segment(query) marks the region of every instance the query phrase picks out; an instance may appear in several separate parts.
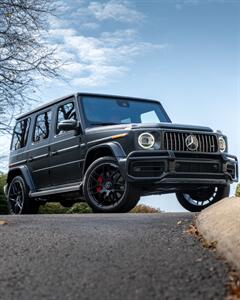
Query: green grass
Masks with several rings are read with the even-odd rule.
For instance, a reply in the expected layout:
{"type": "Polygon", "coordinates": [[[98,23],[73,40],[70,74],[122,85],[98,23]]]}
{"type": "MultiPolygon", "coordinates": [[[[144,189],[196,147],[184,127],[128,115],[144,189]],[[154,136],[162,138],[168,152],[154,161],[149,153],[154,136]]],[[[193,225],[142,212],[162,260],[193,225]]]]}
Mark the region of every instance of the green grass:
{"type": "Polygon", "coordinates": [[[158,208],[154,208],[150,206],[142,204],[140,204],[138,205],[130,211],[132,212],[130,213],[161,213],[161,210],[158,208]]]}
{"type": "Polygon", "coordinates": [[[88,213],[92,213],[92,210],[87,203],[77,203],[74,205],[69,209],[68,209],[67,213],[72,214],[81,213],[83,214],[88,213]]]}
{"type": "Polygon", "coordinates": [[[239,197],[240,197],[240,184],[238,184],[237,187],[236,192],[236,196],[239,197]]]}
{"type": "Polygon", "coordinates": [[[60,203],[48,203],[40,207],[39,212],[41,214],[78,214],[91,213],[92,211],[90,207],[85,203],[78,203],[74,204],[71,208],[67,208],[63,207],[60,203]]]}
{"type": "Polygon", "coordinates": [[[39,209],[39,214],[62,214],[67,213],[67,211],[68,209],[63,207],[63,206],[60,205],[60,203],[48,203],[44,205],[41,205],[39,209]]]}
{"type": "Polygon", "coordinates": [[[0,174],[0,214],[7,214],[8,212],[6,200],[3,190],[3,186],[5,185],[6,179],[6,175],[2,174],[0,174]]]}
{"type": "MultiPolygon", "coordinates": [[[[42,214],[81,214],[92,213],[92,211],[90,207],[89,207],[87,203],[78,203],[74,204],[71,208],[65,208],[59,203],[47,203],[47,204],[40,207],[39,213],[42,214]]],[[[161,211],[160,209],[156,209],[147,205],[140,204],[135,207],[131,212],[134,213],[160,213],[161,211]]]]}

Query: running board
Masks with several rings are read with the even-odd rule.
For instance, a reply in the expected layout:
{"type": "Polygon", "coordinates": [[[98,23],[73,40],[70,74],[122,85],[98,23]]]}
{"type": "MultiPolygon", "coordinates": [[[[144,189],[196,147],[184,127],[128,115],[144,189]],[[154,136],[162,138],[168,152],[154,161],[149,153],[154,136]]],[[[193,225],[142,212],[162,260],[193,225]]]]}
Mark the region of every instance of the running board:
{"type": "Polygon", "coordinates": [[[50,195],[55,194],[64,193],[69,192],[80,191],[81,184],[77,184],[79,185],[76,185],[68,187],[56,188],[42,191],[36,192],[31,192],[29,193],[29,197],[33,198],[34,197],[38,197],[50,195]]]}

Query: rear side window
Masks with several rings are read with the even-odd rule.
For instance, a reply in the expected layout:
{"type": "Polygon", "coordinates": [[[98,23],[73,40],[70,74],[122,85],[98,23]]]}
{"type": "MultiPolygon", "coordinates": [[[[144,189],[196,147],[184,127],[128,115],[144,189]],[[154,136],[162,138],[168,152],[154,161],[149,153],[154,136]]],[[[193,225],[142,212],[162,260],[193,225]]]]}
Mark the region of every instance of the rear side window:
{"type": "Polygon", "coordinates": [[[30,118],[26,118],[28,119],[25,119],[16,123],[13,134],[12,142],[11,146],[11,150],[17,150],[22,148],[26,146],[27,142],[28,135],[30,123],[30,118]]]}
{"type": "Polygon", "coordinates": [[[39,142],[43,140],[48,138],[50,133],[51,117],[51,111],[48,111],[41,114],[36,117],[35,125],[34,129],[33,142],[39,142]]]}
{"type": "Polygon", "coordinates": [[[76,120],[76,112],[75,107],[73,102],[68,102],[70,103],[66,103],[58,108],[57,116],[57,120],[56,133],[59,134],[60,132],[60,130],[58,128],[59,123],[65,120],[69,120],[72,119],[76,120]]]}

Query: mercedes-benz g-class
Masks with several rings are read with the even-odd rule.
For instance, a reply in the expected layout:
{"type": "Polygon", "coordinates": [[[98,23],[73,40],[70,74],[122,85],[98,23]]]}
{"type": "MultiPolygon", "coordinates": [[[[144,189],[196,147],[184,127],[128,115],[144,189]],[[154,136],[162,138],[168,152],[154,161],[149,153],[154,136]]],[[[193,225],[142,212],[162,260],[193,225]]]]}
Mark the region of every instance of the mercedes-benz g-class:
{"type": "Polygon", "coordinates": [[[66,206],[71,206],[74,202],[85,201],[90,205],[94,212],[128,212],[136,205],[141,196],[156,194],[176,193],[177,198],[183,207],[190,211],[198,211],[219,200],[229,195],[230,184],[238,180],[238,165],[236,157],[228,154],[227,137],[220,132],[215,132],[207,127],[172,124],[168,115],[159,101],[117,96],[80,93],[55,100],[20,116],[17,120],[12,139],[7,184],[5,188],[11,214],[36,213],[40,204],[50,201],[57,201],[66,206]]]}

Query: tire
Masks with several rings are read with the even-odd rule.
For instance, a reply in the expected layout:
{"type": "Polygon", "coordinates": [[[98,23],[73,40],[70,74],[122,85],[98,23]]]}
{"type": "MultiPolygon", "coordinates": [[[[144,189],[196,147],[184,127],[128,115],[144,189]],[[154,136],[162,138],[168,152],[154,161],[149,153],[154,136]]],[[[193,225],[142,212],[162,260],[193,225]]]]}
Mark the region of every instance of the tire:
{"type": "Polygon", "coordinates": [[[176,195],[179,202],[182,206],[182,207],[191,212],[199,212],[211,205],[219,201],[224,198],[229,196],[230,192],[230,186],[228,183],[228,185],[216,187],[209,188],[208,190],[201,190],[189,192],[177,192],[176,195]]]}
{"type": "Polygon", "coordinates": [[[91,164],[87,170],[84,178],[83,189],[83,195],[86,201],[95,213],[122,213],[129,212],[139,201],[140,197],[133,185],[129,184],[121,173],[117,160],[112,157],[103,157],[98,159],[91,164]]]}
{"type": "Polygon", "coordinates": [[[9,212],[14,215],[27,214],[37,214],[39,208],[39,204],[35,201],[29,197],[29,189],[24,180],[21,176],[16,176],[12,181],[9,186],[7,198],[9,212]]]}

